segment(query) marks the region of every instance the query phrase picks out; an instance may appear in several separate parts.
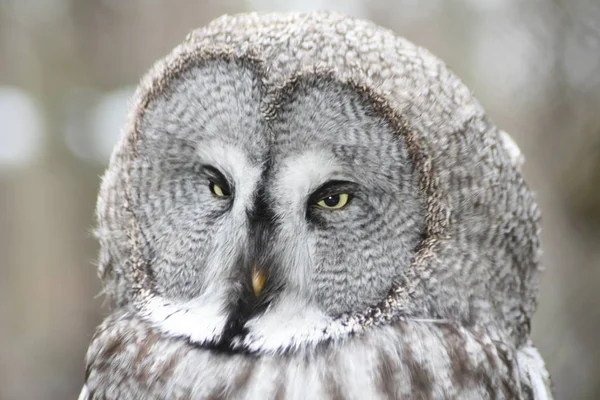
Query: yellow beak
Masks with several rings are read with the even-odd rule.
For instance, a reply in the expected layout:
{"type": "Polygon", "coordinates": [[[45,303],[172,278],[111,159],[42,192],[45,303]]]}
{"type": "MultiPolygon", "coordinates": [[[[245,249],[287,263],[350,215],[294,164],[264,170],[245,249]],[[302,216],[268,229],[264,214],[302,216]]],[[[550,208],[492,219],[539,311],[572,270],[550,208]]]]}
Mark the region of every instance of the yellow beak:
{"type": "Polygon", "coordinates": [[[251,273],[252,279],[252,286],[254,294],[257,298],[260,295],[264,287],[266,280],[265,274],[258,269],[256,265],[254,265],[253,264],[251,273]]]}

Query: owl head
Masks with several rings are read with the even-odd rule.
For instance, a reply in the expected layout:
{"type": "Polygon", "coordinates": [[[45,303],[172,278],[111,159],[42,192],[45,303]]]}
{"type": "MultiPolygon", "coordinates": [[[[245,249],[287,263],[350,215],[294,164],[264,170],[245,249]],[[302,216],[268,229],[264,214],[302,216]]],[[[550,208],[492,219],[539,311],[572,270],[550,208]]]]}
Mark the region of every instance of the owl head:
{"type": "Polygon", "coordinates": [[[535,301],[539,263],[539,211],[520,173],[518,149],[508,136],[494,126],[469,91],[447,67],[430,53],[370,23],[324,12],[301,14],[251,14],[221,18],[194,32],[146,75],[135,94],[129,118],[104,178],[98,201],[99,272],[116,304],[143,318],[165,334],[181,337],[201,345],[256,352],[279,352],[344,338],[398,319],[448,320],[497,330],[518,343],[526,339],[535,301]]]}

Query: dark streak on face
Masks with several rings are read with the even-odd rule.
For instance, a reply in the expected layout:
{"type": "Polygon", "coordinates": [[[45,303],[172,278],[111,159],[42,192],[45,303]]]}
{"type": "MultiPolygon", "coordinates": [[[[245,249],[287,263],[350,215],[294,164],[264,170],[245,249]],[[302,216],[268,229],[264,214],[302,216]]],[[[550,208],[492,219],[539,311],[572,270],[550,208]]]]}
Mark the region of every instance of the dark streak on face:
{"type": "Polygon", "coordinates": [[[242,337],[248,334],[244,324],[249,320],[265,311],[274,298],[283,289],[283,282],[278,276],[277,262],[272,247],[275,242],[274,238],[277,225],[277,221],[266,194],[265,188],[262,184],[258,189],[253,207],[248,211],[249,231],[249,240],[246,249],[241,250],[232,277],[233,287],[237,288],[231,296],[231,301],[226,311],[229,316],[221,340],[213,345],[220,351],[235,352],[232,348],[232,341],[234,337],[242,337]],[[265,277],[264,287],[259,296],[254,295],[252,283],[252,268],[258,268],[265,277]]]}

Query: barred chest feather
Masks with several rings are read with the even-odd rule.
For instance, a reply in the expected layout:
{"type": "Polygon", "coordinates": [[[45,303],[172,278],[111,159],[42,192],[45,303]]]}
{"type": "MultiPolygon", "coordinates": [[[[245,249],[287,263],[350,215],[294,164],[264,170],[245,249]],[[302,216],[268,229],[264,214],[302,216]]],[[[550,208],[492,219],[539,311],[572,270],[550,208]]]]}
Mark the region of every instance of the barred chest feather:
{"type": "Polygon", "coordinates": [[[447,323],[399,321],[391,325],[372,329],[363,335],[301,352],[277,355],[245,354],[205,348],[191,344],[186,339],[165,337],[144,322],[122,311],[111,316],[98,329],[87,354],[86,384],[79,399],[122,399],[145,398],[195,399],[239,398],[244,399],[383,399],[404,398],[427,399],[550,399],[549,380],[541,358],[535,348],[528,346],[518,349],[508,347],[484,333],[447,323]]]}

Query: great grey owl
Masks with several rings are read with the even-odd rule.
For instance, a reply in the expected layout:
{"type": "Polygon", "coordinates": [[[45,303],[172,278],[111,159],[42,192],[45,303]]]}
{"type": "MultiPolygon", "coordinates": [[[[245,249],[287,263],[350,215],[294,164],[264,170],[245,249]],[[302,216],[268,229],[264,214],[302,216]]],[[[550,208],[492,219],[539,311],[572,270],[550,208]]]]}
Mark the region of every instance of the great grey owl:
{"type": "Polygon", "coordinates": [[[251,14],[223,17],[194,32],[144,77],[135,95],[129,118],[103,180],[97,206],[100,274],[116,306],[95,333],[87,354],[83,399],[202,399],[206,398],[283,399],[371,399],[386,398],[451,399],[548,399],[552,397],[544,362],[528,337],[540,272],[539,209],[521,174],[519,151],[513,141],[492,123],[469,91],[445,65],[427,51],[371,23],[324,12],[300,14],[251,14]]]}

